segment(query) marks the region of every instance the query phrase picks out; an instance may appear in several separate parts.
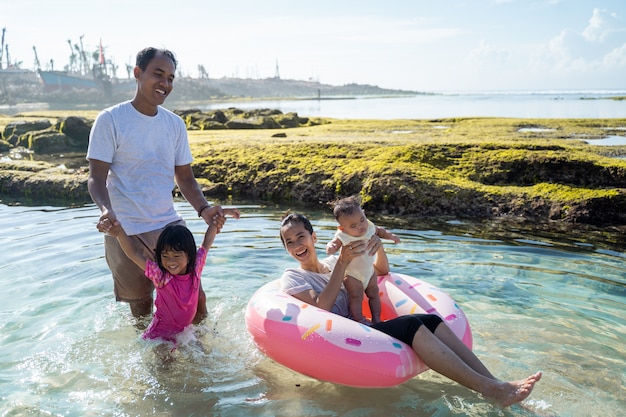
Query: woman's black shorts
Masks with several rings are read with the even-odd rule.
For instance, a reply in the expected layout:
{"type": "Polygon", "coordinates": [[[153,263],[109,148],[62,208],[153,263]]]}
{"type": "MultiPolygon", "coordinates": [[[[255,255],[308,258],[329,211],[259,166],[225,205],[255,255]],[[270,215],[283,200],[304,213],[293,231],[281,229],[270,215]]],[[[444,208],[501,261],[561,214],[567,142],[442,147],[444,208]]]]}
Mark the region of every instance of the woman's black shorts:
{"type": "Polygon", "coordinates": [[[443,321],[439,316],[432,314],[414,314],[412,315],[400,316],[400,317],[372,325],[371,327],[400,340],[410,346],[412,346],[412,342],[416,333],[421,325],[425,325],[433,334],[439,324],[443,321]]]}

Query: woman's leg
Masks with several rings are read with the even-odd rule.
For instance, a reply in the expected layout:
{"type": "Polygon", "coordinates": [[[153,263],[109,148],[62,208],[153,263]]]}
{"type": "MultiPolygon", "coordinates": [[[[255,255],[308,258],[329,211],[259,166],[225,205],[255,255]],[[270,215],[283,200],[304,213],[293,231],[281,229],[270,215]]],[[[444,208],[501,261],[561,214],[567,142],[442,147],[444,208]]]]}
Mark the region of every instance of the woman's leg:
{"type": "Polygon", "coordinates": [[[475,371],[482,375],[492,379],[496,379],[482,362],[452,331],[443,321],[435,330],[434,334],[464,362],[475,371]]]}
{"type": "Polygon", "coordinates": [[[435,332],[443,334],[443,340],[436,336],[425,326],[420,326],[413,339],[412,347],[429,368],[485,396],[494,400],[503,406],[508,406],[521,401],[529,396],[535,384],[542,377],[540,372],[518,381],[504,382],[495,379],[474,354],[470,355],[463,349],[458,346],[456,342],[452,342],[453,349],[445,343],[450,342],[448,334],[439,330],[440,324],[435,332]],[[459,350],[460,354],[456,353],[453,348],[459,350]],[[469,359],[470,365],[465,361],[469,359]]]}

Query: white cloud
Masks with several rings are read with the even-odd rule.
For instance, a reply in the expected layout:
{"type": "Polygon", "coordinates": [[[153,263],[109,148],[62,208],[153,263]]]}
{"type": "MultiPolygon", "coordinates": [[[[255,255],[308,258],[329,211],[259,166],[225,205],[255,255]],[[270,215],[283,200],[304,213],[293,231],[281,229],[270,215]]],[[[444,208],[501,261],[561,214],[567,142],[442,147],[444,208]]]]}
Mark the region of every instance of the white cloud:
{"type": "Polygon", "coordinates": [[[604,42],[607,38],[616,33],[623,32],[626,30],[624,27],[620,27],[620,21],[618,17],[615,13],[608,12],[607,10],[595,8],[589,22],[589,24],[582,33],[582,35],[586,40],[596,42],[604,42]]]}
{"type": "Polygon", "coordinates": [[[478,48],[471,50],[466,61],[471,67],[485,67],[504,66],[510,63],[512,56],[512,51],[507,48],[496,47],[488,44],[483,40],[478,48]]]}
{"type": "Polygon", "coordinates": [[[609,67],[626,68],[626,43],[620,47],[613,50],[606,55],[602,63],[609,67]]]}
{"type": "Polygon", "coordinates": [[[534,53],[531,58],[534,68],[538,71],[569,73],[591,74],[595,71],[603,71],[613,70],[623,67],[626,57],[626,43],[623,34],[626,33],[626,28],[619,27],[620,21],[616,14],[596,8],[593,12],[588,25],[580,34],[568,29],[563,30],[556,36],[551,39],[534,53]]]}

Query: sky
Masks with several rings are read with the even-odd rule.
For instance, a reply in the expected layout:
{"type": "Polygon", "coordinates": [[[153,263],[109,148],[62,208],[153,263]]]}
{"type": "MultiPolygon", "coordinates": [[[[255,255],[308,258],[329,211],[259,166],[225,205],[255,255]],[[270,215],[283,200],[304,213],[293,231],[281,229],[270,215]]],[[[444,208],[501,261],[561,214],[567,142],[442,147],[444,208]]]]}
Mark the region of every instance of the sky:
{"type": "MultiPolygon", "coordinates": [[[[582,91],[626,89],[626,1],[622,0],[386,0],[263,0],[149,0],[0,0],[0,28],[6,28],[5,41],[12,62],[21,62],[21,68],[35,69],[34,45],[43,69],[49,69],[52,59],[55,70],[68,66],[71,52],[69,42],[79,44],[81,37],[85,51],[94,52],[102,42],[105,57],[119,65],[118,77],[127,78],[126,64],[134,66],[136,53],[146,46],[162,47],[174,51],[179,61],[179,76],[199,77],[199,65],[203,66],[211,78],[234,77],[262,79],[277,76],[283,79],[310,80],[333,85],[354,83],[375,85],[384,88],[429,92],[569,90],[582,91]]],[[[2,64],[6,69],[6,52],[2,64]]]]}

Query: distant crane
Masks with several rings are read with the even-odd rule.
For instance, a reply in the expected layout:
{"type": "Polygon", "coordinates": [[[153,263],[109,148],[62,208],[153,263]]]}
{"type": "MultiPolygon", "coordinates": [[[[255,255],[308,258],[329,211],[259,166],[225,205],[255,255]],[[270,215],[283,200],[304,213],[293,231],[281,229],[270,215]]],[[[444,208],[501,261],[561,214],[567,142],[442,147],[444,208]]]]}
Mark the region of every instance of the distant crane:
{"type": "Polygon", "coordinates": [[[3,28],[2,31],[2,35],[0,53],[0,69],[2,69],[2,62],[5,39],[5,36],[6,28],[3,28]]]}
{"type": "Polygon", "coordinates": [[[71,72],[75,72],[76,70],[76,56],[78,56],[74,53],[74,49],[73,47],[70,39],[67,40],[71,53],[70,58],[69,71],[71,72]]]}
{"type": "Polygon", "coordinates": [[[280,79],[280,75],[279,70],[278,60],[276,60],[275,77],[273,78],[278,79],[280,79]]]}
{"type": "Polygon", "coordinates": [[[19,69],[21,65],[22,61],[12,63],[9,52],[9,45],[5,43],[5,36],[6,28],[2,28],[2,33],[0,53],[0,69],[4,68],[3,67],[2,62],[4,57],[6,56],[6,69],[19,69]]]}
{"type": "Polygon", "coordinates": [[[209,79],[209,75],[204,66],[205,65],[199,64],[198,67],[198,69],[200,76],[201,79],[209,79]]]}
{"type": "Polygon", "coordinates": [[[40,62],[38,56],[37,51],[35,46],[33,46],[33,49],[35,57],[35,68],[38,72],[40,69],[40,62]]]}
{"type": "Polygon", "coordinates": [[[7,44],[3,45],[5,46],[6,59],[7,65],[7,69],[10,69],[12,66],[10,58],[9,49],[9,45],[7,44]]]}
{"type": "Polygon", "coordinates": [[[83,41],[84,35],[85,34],[81,35],[79,39],[80,41],[80,48],[81,68],[81,73],[84,75],[89,73],[89,64],[88,62],[86,53],[84,52],[83,41]]]}

